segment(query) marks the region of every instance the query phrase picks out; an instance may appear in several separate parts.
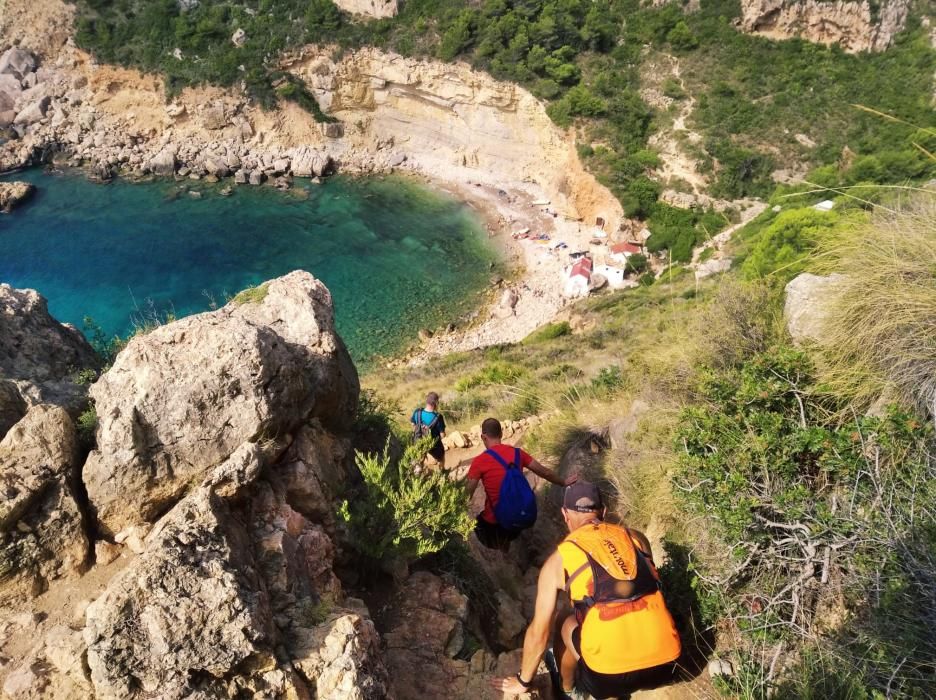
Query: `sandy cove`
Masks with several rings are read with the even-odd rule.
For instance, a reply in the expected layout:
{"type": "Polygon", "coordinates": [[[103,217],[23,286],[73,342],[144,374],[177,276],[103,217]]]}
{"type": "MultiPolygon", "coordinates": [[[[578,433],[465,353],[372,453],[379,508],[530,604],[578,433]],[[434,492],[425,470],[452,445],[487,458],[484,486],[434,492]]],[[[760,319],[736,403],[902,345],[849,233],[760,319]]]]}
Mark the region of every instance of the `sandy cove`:
{"type": "MultiPolygon", "coordinates": [[[[284,58],[283,66],[303,81],[325,111],[339,120],[339,124],[317,124],[310,115],[289,102],[266,113],[236,91],[210,87],[190,88],[168,101],[159,77],[96,63],[69,40],[56,50],[43,43],[34,50],[39,60],[33,87],[23,90],[16,107],[30,118],[16,125],[21,137],[0,146],[0,170],[39,164],[53,157],[104,178],[116,173],[128,177],[172,176],[195,179],[233,176],[238,183],[273,181],[285,186],[292,176],[317,176],[324,170],[349,174],[410,173],[470,204],[481,215],[496,246],[504,249],[513,278],[507,283],[517,296],[512,308],[500,309],[489,298],[469,324],[452,333],[439,333],[407,359],[411,362],[447,352],[516,341],[550,320],[569,302],[561,294],[563,266],[569,250],[583,249],[599,216],[611,233],[628,226],[617,201],[579,162],[571,134],[558,129],[546,115],[543,103],[516,85],[500,82],[465,65],[422,61],[366,48],[335,61],[330,47],[307,47],[284,58]],[[531,241],[514,241],[509,233],[526,228],[568,244],[562,257],[531,241]],[[533,201],[550,201],[549,206],[535,206],[533,201]]],[[[20,46],[30,49],[28,35],[20,46]]]]}

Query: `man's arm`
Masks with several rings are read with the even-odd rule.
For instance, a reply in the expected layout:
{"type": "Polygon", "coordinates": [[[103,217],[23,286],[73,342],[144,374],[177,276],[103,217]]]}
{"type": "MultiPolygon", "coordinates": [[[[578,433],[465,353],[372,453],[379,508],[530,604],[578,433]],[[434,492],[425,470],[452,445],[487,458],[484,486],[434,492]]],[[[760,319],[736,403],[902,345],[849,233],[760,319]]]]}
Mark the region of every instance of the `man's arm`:
{"type": "Polygon", "coordinates": [[[539,463],[536,459],[532,459],[527,468],[534,473],[552,483],[559,486],[566,486],[577,481],[578,476],[574,475],[566,479],[564,479],[555,472],[539,463]]]}
{"type": "Polygon", "coordinates": [[[469,478],[466,482],[466,491],[469,501],[472,499],[476,489],[480,481],[479,479],[475,479],[469,478]]]}
{"type": "Polygon", "coordinates": [[[653,562],[653,556],[650,543],[646,536],[641,532],[634,529],[628,528],[629,533],[639,547],[648,557],[653,562]]]}
{"type": "MultiPolygon", "coordinates": [[[[561,557],[557,551],[552,554],[544,564],[539,574],[534,616],[525,634],[520,671],[520,677],[527,682],[532,681],[549,642],[556,606],[557,592],[563,588],[563,573],[561,557]]],[[[515,677],[492,679],[492,687],[507,693],[522,693],[527,691],[515,677]]]]}

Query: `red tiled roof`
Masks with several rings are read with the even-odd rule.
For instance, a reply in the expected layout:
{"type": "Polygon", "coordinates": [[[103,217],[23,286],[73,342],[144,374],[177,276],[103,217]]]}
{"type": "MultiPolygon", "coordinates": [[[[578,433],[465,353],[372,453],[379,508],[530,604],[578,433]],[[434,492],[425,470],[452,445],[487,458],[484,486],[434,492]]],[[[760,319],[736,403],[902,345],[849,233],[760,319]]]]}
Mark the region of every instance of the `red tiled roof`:
{"type": "Polygon", "coordinates": [[[631,254],[637,254],[641,252],[641,247],[635,243],[627,242],[623,242],[614,245],[611,249],[612,254],[620,254],[624,253],[631,254]]]}
{"type": "Polygon", "coordinates": [[[570,277],[579,275],[587,279],[590,278],[593,265],[590,258],[585,257],[578,260],[574,263],[570,272],[570,277]]]}

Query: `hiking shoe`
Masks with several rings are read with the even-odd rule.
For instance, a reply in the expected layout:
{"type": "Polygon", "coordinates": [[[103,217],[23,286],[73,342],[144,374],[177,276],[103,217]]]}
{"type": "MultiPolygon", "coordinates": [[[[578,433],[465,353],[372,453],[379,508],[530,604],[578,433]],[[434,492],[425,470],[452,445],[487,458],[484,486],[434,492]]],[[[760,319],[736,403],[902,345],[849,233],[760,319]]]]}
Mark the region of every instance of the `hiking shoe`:
{"type": "Polygon", "coordinates": [[[570,691],[563,690],[560,697],[564,700],[591,700],[591,696],[587,693],[577,688],[574,688],[570,691]]]}

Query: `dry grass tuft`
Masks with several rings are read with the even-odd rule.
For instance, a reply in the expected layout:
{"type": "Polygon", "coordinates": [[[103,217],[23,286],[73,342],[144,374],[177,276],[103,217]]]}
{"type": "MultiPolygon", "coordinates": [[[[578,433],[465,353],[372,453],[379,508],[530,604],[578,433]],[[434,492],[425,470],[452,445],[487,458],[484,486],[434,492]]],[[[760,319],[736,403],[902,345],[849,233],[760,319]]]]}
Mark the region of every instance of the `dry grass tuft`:
{"type": "Polygon", "coordinates": [[[822,378],[834,393],[851,398],[858,407],[867,408],[883,395],[893,396],[924,414],[936,416],[936,193],[916,197],[893,213],[877,211],[868,223],[847,231],[824,245],[824,271],[844,274],[842,282],[837,284],[826,315],[821,343],[823,353],[822,378]]]}

